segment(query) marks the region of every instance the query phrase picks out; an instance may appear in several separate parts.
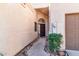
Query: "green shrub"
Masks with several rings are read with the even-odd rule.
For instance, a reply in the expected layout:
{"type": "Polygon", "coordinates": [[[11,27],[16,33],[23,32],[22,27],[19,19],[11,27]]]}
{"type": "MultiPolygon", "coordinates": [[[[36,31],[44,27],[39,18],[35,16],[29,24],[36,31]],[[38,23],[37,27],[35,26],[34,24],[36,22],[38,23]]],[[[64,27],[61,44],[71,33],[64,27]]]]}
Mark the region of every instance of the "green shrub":
{"type": "Polygon", "coordinates": [[[59,50],[60,48],[61,41],[62,39],[62,35],[60,34],[54,33],[52,33],[48,35],[49,46],[49,50],[52,52],[55,52],[59,50]]]}

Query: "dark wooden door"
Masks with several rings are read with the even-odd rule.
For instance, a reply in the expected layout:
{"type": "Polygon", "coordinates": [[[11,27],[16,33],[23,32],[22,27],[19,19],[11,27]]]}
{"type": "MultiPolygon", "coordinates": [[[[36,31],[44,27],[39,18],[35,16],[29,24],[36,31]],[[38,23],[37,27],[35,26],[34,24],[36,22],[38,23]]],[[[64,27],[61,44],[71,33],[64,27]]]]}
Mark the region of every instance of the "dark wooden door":
{"type": "Polygon", "coordinates": [[[45,35],[45,24],[40,24],[40,37],[46,36],[45,35]]]}

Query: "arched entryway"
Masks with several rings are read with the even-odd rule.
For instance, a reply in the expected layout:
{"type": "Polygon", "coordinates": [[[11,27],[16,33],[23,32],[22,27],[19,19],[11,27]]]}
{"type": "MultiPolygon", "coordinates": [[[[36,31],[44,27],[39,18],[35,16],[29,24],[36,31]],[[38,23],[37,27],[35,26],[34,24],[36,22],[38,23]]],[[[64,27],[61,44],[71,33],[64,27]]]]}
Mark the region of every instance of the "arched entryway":
{"type": "Polygon", "coordinates": [[[45,32],[45,20],[42,18],[41,17],[38,21],[39,25],[39,35],[40,37],[44,37],[46,33],[45,32]]]}

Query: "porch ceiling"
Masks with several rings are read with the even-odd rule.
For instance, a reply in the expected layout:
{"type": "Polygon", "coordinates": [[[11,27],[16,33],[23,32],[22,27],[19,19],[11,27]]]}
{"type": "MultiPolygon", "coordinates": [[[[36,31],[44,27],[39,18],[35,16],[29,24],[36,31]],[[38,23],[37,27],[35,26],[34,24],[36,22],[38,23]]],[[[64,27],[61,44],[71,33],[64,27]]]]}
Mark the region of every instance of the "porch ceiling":
{"type": "Polygon", "coordinates": [[[40,12],[47,16],[49,16],[49,8],[47,7],[45,8],[41,8],[35,9],[35,10],[40,12]]]}

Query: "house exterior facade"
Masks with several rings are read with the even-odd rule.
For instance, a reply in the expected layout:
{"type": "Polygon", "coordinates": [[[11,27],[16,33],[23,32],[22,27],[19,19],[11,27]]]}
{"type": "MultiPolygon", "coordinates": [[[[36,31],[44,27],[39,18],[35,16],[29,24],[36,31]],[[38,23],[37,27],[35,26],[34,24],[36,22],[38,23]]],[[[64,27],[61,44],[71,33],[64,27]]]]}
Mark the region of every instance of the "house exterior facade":
{"type": "MultiPolygon", "coordinates": [[[[47,37],[49,33],[52,33],[53,31],[57,33],[61,33],[63,36],[63,43],[61,45],[61,50],[73,50],[78,52],[79,50],[79,4],[75,3],[51,3],[49,9],[48,7],[42,8],[34,8],[31,4],[27,3],[25,5],[25,3],[23,4],[0,4],[0,16],[1,14],[0,19],[0,53],[2,53],[4,55],[15,55],[17,53],[26,46],[37,38],[43,36],[47,37]],[[53,29],[52,25],[54,24],[55,25],[55,29],[53,29]],[[49,12],[48,12],[45,10],[49,10],[49,12]],[[48,13],[45,13],[46,12],[48,13]],[[49,16],[48,14],[49,13],[49,16]]],[[[79,53],[78,54],[79,56],[79,53]]]]}
{"type": "Polygon", "coordinates": [[[34,9],[30,4],[22,5],[24,4],[14,4],[10,3],[12,4],[8,3],[10,4],[6,3],[7,4],[3,3],[1,4],[0,5],[0,53],[4,55],[15,55],[17,53],[27,45],[31,42],[37,38],[37,32],[34,31],[34,21],[35,23],[37,19],[35,10],[34,9]]]}
{"type": "MultiPolygon", "coordinates": [[[[10,56],[15,55],[20,51],[26,46],[30,43],[32,42],[39,37],[40,37],[40,32],[41,28],[40,26],[41,24],[46,26],[45,27],[44,29],[46,30],[44,30],[45,32],[44,36],[47,36],[48,34],[48,29],[49,31],[48,24],[48,15],[46,15],[43,13],[38,10],[40,9],[36,8],[35,8],[29,3],[21,3],[23,4],[19,3],[3,3],[1,4],[0,5],[0,54],[7,55],[5,56],[10,56]],[[45,22],[40,22],[42,20],[45,22]],[[37,10],[35,9],[39,9],[37,10]]],[[[47,10],[48,10],[47,6],[46,9],[47,10]]]]}
{"type": "MultiPolygon", "coordinates": [[[[78,23],[79,19],[78,16],[79,18],[78,14],[79,16],[79,4],[75,3],[51,3],[50,6],[50,10],[49,8],[50,12],[49,14],[50,18],[50,32],[51,32],[53,19],[54,20],[56,21],[56,29],[57,33],[61,33],[63,36],[63,42],[61,46],[61,49],[67,49],[65,50],[69,49],[67,50],[73,50],[78,52],[79,51],[78,47],[79,49],[78,45],[79,46],[78,42],[79,44],[79,39],[78,41],[79,37],[78,39],[79,35],[78,32],[79,34],[79,28],[77,27],[79,27],[78,23]]],[[[79,56],[79,53],[78,54],[79,56]]]]}

